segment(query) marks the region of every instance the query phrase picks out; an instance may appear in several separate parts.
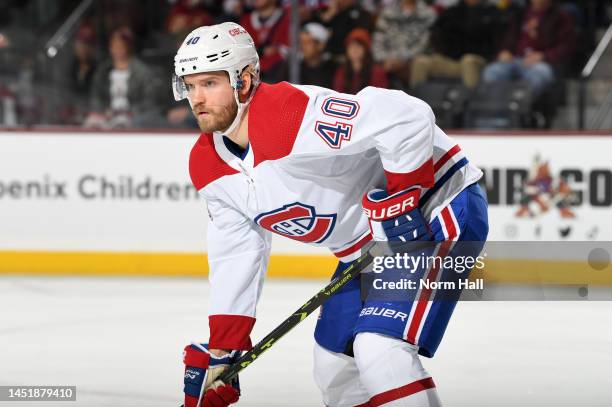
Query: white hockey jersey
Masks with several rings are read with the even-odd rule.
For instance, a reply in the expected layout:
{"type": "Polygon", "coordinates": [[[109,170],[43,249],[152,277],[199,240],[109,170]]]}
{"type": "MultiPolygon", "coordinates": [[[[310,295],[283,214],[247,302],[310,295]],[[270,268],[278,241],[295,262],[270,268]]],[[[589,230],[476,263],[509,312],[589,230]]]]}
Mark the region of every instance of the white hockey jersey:
{"type": "Polygon", "coordinates": [[[328,247],[342,262],[359,258],[361,247],[371,239],[367,220],[361,209],[362,195],[374,187],[385,187],[392,193],[418,184],[422,189],[420,207],[426,219],[431,219],[462,190],[479,179],[483,173],[468,161],[458,145],[435,125],[434,115],[427,104],[400,91],[367,87],[356,95],[342,94],[321,87],[294,85],[285,82],[273,85],[261,84],[249,107],[249,147],[242,157],[235,153],[225,137],[202,133],[190,154],[190,172],[193,183],[207,203],[211,220],[208,232],[208,252],[211,290],[209,323],[211,331],[210,347],[224,349],[250,349],[249,336],[255,321],[255,310],[268,262],[272,233],[313,245],[328,247]]]}

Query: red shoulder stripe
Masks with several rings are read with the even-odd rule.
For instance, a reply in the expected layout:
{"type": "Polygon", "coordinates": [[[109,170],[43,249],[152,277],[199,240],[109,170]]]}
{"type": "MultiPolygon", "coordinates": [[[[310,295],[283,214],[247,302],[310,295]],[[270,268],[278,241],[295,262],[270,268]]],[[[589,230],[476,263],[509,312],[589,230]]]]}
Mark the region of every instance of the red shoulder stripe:
{"type": "Polygon", "coordinates": [[[271,85],[262,83],[258,88],[249,108],[249,140],[254,156],[254,167],[265,160],[276,160],[287,156],[292,150],[305,113],[309,98],[305,93],[286,82],[271,85]]]}
{"type": "Polygon", "coordinates": [[[212,134],[203,133],[197,141],[191,151],[189,163],[189,170],[191,179],[194,186],[198,191],[210,183],[224,176],[239,173],[223,161],[216,151],[213,143],[212,134]]]}

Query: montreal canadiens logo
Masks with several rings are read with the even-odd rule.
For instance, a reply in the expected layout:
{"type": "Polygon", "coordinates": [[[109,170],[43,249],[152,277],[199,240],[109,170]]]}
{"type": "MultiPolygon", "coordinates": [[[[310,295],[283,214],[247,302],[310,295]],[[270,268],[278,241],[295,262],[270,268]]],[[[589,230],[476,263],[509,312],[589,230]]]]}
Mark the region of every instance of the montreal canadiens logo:
{"type": "Polygon", "coordinates": [[[286,237],[299,241],[309,243],[321,243],[330,235],[334,227],[336,219],[336,214],[326,215],[317,214],[314,207],[296,202],[275,210],[261,214],[255,218],[255,222],[265,229],[286,237]]]}

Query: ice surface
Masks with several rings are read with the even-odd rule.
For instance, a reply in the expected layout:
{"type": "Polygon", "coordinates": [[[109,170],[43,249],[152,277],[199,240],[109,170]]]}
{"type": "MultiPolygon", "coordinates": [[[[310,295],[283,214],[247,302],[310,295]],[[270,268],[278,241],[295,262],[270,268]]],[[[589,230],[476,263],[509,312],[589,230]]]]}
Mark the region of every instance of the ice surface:
{"type": "MultiPolygon", "coordinates": [[[[181,353],[185,344],[192,340],[204,341],[208,338],[207,309],[208,285],[204,279],[10,277],[0,277],[0,385],[77,385],[77,402],[45,402],[43,406],[81,406],[176,407],[181,403],[182,373],[181,353]]],[[[612,302],[568,302],[467,302],[459,304],[436,357],[423,361],[436,383],[445,406],[612,406],[612,302]]],[[[316,319],[316,312],[244,371],[241,377],[243,397],[237,406],[251,407],[323,406],[312,378],[312,332],[316,319]]],[[[253,338],[260,339],[326,283],[322,281],[288,281],[270,280],[265,285],[253,338]]],[[[0,406],[25,404],[0,402],[0,406]]]]}

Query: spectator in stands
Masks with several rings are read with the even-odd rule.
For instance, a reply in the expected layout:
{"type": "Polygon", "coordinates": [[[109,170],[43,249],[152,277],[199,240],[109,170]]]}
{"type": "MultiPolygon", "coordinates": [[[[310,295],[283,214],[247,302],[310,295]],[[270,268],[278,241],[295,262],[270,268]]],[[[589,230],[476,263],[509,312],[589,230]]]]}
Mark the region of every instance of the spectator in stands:
{"type": "MultiPolygon", "coordinates": [[[[157,108],[149,113],[143,113],[134,118],[132,122],[132,127],[149,128],[163,128],[170,129],[185,128],[198,129],[197,121],[187,100],[183,100],[179,102],[175,100],[172,87],[165,83],[161,83],[157,91],[156,104],[157,108]]],[[[167,69],[161,69],[161,67],[151,66],[157,78],[166,78],[170,76],[167,69]]],[[[178,49],[182,44],[188,33],[185,33],[173,46],[174,50],[178,49]]],[[[173,66],[170,71],[173,72],[173,66]]]]}
{"type": "MultiPolygon", "coordinates": [[[[298,15],[301,22],[311,22],[315,20],[316,12],[318,11],[329,3],[329,0],[297,0],[298,11],[298,15]]],[[[290,9],[294,0],[280,0],[281,7],[286,9],[290,9]]]]}
{"type": "Polygon", "coordinates": [[[8,37],[0,32],[0,49],[8,47],[10,43],[8,37]]]}
{"type": "Polygon", "coordinates": [[[232,22],[239,23],[245,11],[245,6],[243,0],[223,0],[222,5],[222,12],[215,16],[215,24],[226,22],[232,22]]]}
{"type": "MultiPolygon", "coordinates": [[[[156,12],[157,7],[154,7],[151,2],[147,2],[128,0],[99,0],[93,3],[100,6],[95,9],[101,11],[100,15],[95,12],[96,27],[103,36],[103,38],[109,38],[113,31],[118,27],[129,27],[134,39],[134,45],[142,45],[143,41],[148,37],[151,28],[146,20],[152,13],[156,12]]],[[[159,23],[163,22],[160,18],[159,23]]]]}
{"type": "Polygon", "coordinates": [[[11,87],[17,98],[17,109],[19,120],[22,124],[30,125],[35,123],[40,119],[42,111],[41,107],[44,100],[44,96],[36,85],[37,79],[37,62],[33,54],[27,54],[16,64],[19,64],[18,72],[15,83],[11,87]]]}
{"type": "Polygon", "coordinates": [[[155,77],[151,69],[133,54],[133,34],[128,28],[124,27],[112,32],[109,42],[110,59],[104,62],[95,72],[92,85],[90,105],[91,111],[85,123],[86,126],[95,127],[128,127],[141,116],[151,114],[156,111],[156,103],[157,89],[155,77]]]}
{"type": "Polygon", "coordinates": [[[92,83],[97,63],[95,57],[95,52],[96,40],[93,28],[89,25],[83,25],[78,30],[75,37],[73,47],[73,60],[69,70],[68,85],[71,92],[69,103],[62,112],[60,121],[69,124],[73,124],[82,123],[84,116],[88,113],[89,109],[88,105],[92,83]]]}
{"type": "Polygon", "coordinates": [[[437,12],[439,14],[444,10],[451,7],[456,6],[459,2],[461,0],[433,0],[428,2],[437,12]]]}
{"type": "Polygon", "coordinates": [[[284,62],[288,53],[289,35],[289,14],[279,6],[277,0],[253,0],[254,11],[242,17],[240,24],[249,32],[252,37],[259,52],[261,73],[263,81],[271,83],[277,82],[283,79],[284,69],[284,62]]]}
{"type": "Polygon", "coordinates": [[[465,86],[472,88],[476,86],[479,81],[481,72],[487,61],[494,57],[498,49],[498,35],[500,20],[498,10],[483,0],[461,0],[458,4],[445,9],[440,15],[432,28],[431,44],[434,51],[432,55],[423,55],[416,58],[413,62],[410,81],[412,87],[416,86],[425,82],[432,76],[451,78],[460,78],[465,86]]]}
{"type": "Polygon", "coordinates": [[[161,112],[155,112],[152,114],[140,116],[134,127],[161,128],[175,129],[178,128],[185,128],[198,129],[197,121],[187,101],[176,102],[173,95],[172,89],[168,86],[162,86],[159,104],[161,112]]]}
{"type": "Polygon", "coordinates": [[[201,26],[214,24],[213,17],[202,8],[202,0],[178,0],[172,7],[166,20],[166,31],[170,34],[175,35],[184,32],[189,32],[196,28],[201,26]]]}
{"type": "Polygon", "coordinates": [[[410,65],[413,58],[423,52],[428,44],[430,27],[436,19],[435,11],[421,0],[402,0],[384,8],[377,20],[376,27],[373,37],[373,50],[374,59],[381,64],[389,76],[394,87],[399,87],[403,88],[409,84],[410,65]],[[400,82],[395,84],[392,82],[400,82]]]}
{"type": "Polygon", "coordinates": [[[371,33],[374,28],[374,23],[372,15],[361,6],[357,0],[330,0],[327,8],[322,10],[318,15],[318,20],[331,29],[332,33],[328,43],[327,49],[332,55],[334,59],[341,59],[344,55],[344,47],[347,34],[356,28],[364,28],[371,33]]]}
{"type": "Polygon", "coordinates": [[[324,52],[330,33],[323,25],[315,22],[311,22],[304,25],[300,34],[300,50],[302,58],[300,66],[300,74],[299,83],[303,84],[314,85],[330,88],[333,86],[333,79],[335,71],[335,66],[328,54],[324,52]]]}
{"type": "Polygon", "coordinates": [[[381,66],[374,64],[370,49],[371,49],[371,37],[367,30],[363,28],[357,28],[349,33],[345,41],[346,45],[346,62],[336,70],[333,89],[340,92],[355,94],[367,86],[374,86],[384,88],[388,88],[388,79],[384,70],[381,66]]]}
{"type": "Polygon", "coordinates": [[[523,80],[528,83],[536,95],[540,93],[555,80],[555,77],[561,74],[564,66],[572,57],[576,46],[576,40],[573,20],[568,14],[552,4],[552,0],[532,0],[530,6],[521,11],[515,19],[511,22],[501,50],[497,57],[497,61],[487,66],[483,73],[483,81],[492,82],[516,80],[523,80]]]}
{"type": "MultiPolygon", "coordinates": [[[[0,30],[0,126],[11,127],[18,125],[17,105],[16,97],[9,87],[9,83],[14,83],[15,77],[14,68],[11,63],[13,59],[11,55],[7,52],[11,47],[11,42],[3,30],[0,30]]],[[[0,15],[0,25],[4,18],[9,18],[5,15],[0,15]]],[[[0,11],[4,11],[2,6],[0,6],[0,11]]]]}

